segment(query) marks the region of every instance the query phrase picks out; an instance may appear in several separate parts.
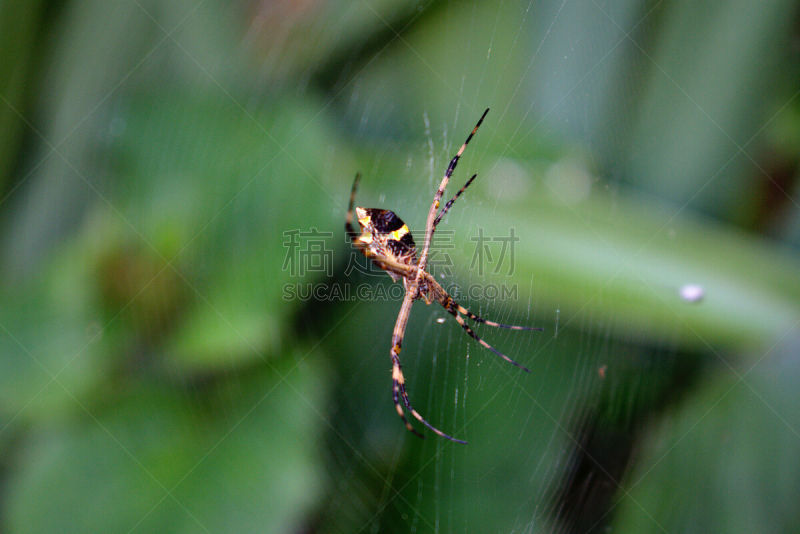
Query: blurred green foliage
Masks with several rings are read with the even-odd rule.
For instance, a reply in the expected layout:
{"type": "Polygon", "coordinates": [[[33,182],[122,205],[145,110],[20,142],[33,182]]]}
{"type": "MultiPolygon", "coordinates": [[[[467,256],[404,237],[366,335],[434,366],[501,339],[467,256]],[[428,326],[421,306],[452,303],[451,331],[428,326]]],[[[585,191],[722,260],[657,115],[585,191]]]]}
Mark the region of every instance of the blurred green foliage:
{"type": "Polygon", "coordinates": [[[491,532],[796,531],[800,400],[795,392],[800,318],[800,102],[795,5],[787,0],[764,5],[734,0],[700,6],[691,2],[429,2],[195,2],[71,0],[0,4],[0,206],[0,530],[11,532],[491,532]],[[391,407],[387,354],[398,299],[335,297],[342,288],[367,287],[373,296],[400,286],[357,270],[342,230],[352,176],[364,172],[358,203],[395,210],[414,230],[418,245],[433,192],[449,159],[486,105],[492,110],[458,167],[451,191],[474,171],[479,178],[445,219],[439,234],[453,263],[436,269],[459,287],[513,288],[513,297],[500,300],[465,294],[462,304],[499,321],[544,326],[544,333],[480,330],[482,337],[534,371],[525,375],[472,342],[443,310],[416,304],[403,346],[403,362],[413,403],[435,426],[471,441],[465,448],[429,435],[422,441],[407,433],[391,407]],[[479,236],[509,236],[518,237],[508,268],[475,266],[479,236]],[[297,257],[300,234],[322,236],[322,268],[297,257]],[[680,294],[689,283],[703,288],[696,302],[680,294]]]}

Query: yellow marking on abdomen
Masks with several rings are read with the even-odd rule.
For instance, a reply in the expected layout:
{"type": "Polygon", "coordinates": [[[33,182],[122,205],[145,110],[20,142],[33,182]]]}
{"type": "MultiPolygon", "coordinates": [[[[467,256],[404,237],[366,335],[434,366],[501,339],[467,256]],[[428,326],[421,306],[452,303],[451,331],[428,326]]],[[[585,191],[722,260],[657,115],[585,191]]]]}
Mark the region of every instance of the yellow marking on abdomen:
{"type": "Polygon", "coordinates": [[[390,235],[391,235],[392,239],[397,240],[399,241],[402,237],[409,233],[409,229],[407,225],[405,223],[402,227],[396,230],[392,231],[390,235]]]}
{"type": "Polygon", "coordinates": [[[359,224],[365,227],[371,223],[371,217],[367,213],[365,209],[361,207],[357,207],[355,209],[359,224]]]}

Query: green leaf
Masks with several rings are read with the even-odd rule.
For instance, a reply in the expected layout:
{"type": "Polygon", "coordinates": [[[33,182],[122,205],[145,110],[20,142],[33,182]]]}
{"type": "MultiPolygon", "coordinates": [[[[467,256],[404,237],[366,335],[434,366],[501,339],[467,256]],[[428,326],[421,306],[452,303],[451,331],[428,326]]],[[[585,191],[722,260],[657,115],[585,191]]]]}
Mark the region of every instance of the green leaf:
{"type": "Polygon", "coordinates": [[[751,357],[752,366],[737,367],[707,383],[675,412],[668,415],[646,442],[636,466],[619,497],[619,510],[614,529],[624,532],[758,532],[769,533],[796,532],[800,527],[800,517],[796,505],[800,496],[797,481],[800,477],[798,446],[800,439],[800,405],[795,387],[800,377],[800,345],[796,331],[775,349],[751,357]]]}
{"type": "Polygon", "coordinates": [[[191,299],[166,344],[170,366],[188,371],[206,371],[256,359],[262,351],[274,355],[281,349],[287,324],[299,303],[283,299],[283,286],[303,282],[320,275],[319,270],[302,270],[302,256],[288,243],[297,232],[321,231],[325,248],[332,253],[333,229],[340,235],[346,205],[330,207],[339,197],[322,172],[322,147],[327,136],[325,123],[294,101],[262,110],[245,110],[226,98],[171,99],[163,95],[156,99],[143,98],[132,105],[126,129],[116,149],[123,158],[119,177],[132,188],[122,211],[130,240],[138,241],[141,248],[154,250],[177,272],[177,282],[191,299]],[[203,128],[197,128],[198,116],[203,118],[203,128]]]}
{"type": "Polygon", "coordinates": [[[78,422],[41,427],[28,436],[12,471],[6,507],[8,532],[285,532],[299,529],[306,511],[320,494],[318,435],[324,425],[320,418],[323,401],[323,378],[316,356],[309,360],[309,352],[298,349],[283,359],[274,361],[268,370],[249,372],[211,386],[193,403],[184,391],[157,390],[145,385],[124,391],[121,400],[110,404],[85,407],[78,422]]]}

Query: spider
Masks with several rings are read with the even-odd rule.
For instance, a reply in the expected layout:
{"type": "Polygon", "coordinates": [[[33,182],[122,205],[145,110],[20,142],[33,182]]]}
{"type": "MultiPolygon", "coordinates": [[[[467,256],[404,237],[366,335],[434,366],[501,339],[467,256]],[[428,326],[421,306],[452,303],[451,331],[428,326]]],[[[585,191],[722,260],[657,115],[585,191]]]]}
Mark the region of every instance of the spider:
{"type": "Polygon", "coordinates": [[[393,331],[390,353],[392,365],[393,399],[398,414],[409,431],[420,437],[425,437],[413,427],[405,416],[403,406],[423,425],[438,435],[454,442],[466,444],[466,441],[452,437],[432,425],[411,406],[399,357],[412,303],[421,298],[429,305],[435,301],[451,314],[468,335],[481,345],[508,362],[527,372],[527,368],[507,356],[479,337],[465,321],[462,315],[479,324],[515,330],[543,330],[539,328],[503,324],[488,320],[476,315],[457,303],[426,269],[432,237],[439,223],[454,203],[478,175],[474,173],[461,189],[445,205],[437,214],[443,194],[460,158],[466,147],[480,126],[489,110],[487,107],[463,144],[450,162],[435,195],[427,217],[424,246],[419,256],[409,228],[394,212],[385,209],[355,207],[356,216],[362,232],[357,233],[352,223],[354,202],[361,173],[356,175],[352,186],[345,226],[346,232],[353,245],[382,269],[395,281],[402,280],[406,291],[393,331]]]}

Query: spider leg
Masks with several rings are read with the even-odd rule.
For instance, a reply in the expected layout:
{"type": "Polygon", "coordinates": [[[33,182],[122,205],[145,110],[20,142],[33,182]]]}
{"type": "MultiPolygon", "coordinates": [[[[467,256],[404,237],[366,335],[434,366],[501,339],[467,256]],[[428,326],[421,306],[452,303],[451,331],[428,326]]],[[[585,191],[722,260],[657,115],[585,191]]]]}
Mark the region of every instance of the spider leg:
{"type": "Polygon", "coordinates": [[[404,385],[404,376],[400,364],[399,358],[395,350],[398,346],[394,344],[391,353],[392,362],[393,392],[393,400],[398,414],[408,431],[419,437],[424,439],[424,436],[415,429],[413,427],[405,416],[403,408],[400,402],[401,395],[405,404],[410,407],[404,385]]]}
{"type": "Polygon", "coordinates": [[[406,417],[403,410],[403,404],[413,416],[425,426],[438,435],[454,442],[465,444],[468,442],[450,436],[432,425],[414,409],[410,402],[405,386],[405,381],[400,362],[399,356],[413,298],[411,294],[407,293],[401,306],[395,326],[392,338],[392,346],[390,353],[392,364],[393,398],[397,412],[410,432],[420,437],[425,437],[413,428],[406,417]],[[402,399],[402,406],[399,400],[402,399]]]}
{"type": "Polygon", "coordinates": [[[359,234],[355,230],[352,224],[353,210],[356,193],[361,176],[360,173],[357,173],[354,180],[351,190],[348,210],[346,216],[345,229],[347,234],[351,241],[355,242],[359,234]]]}
{"type": "MultiPolygon", "coordinates": [[[[473,330],[464,320],[459,313],[461,310],[468,311],[460,306],[450,297],[446,296],[444,299],[439,301],[442,306],[453,316],[466,333],[481,345],[491,351],[498,356],[517,367],[529,373],[530,370],[501,352],[479,337],[473,330]]],[[[485,323],[494,326],[500,326],[518,329],[525,329],[525,327],[518,327],[511,325],[502,325],[499,323],[495,323],[483,320],[485,323]]]]}
{"type": "Polygon", "coordinates": [[[543,328],[539,327],[523,326],[504,324],[485,319],[471,312],[456,302],[453,303],[459,312],[475,322],[479,324],[485,324],[489,326],[516,330],[537,331],[543,331],[543,328]]]}
{"type": "Polygon", "coordinates": [[[452,159],[449,164],[442,182],[434,198],[434,203],[437,209],[446,188],[446,186],[456,167],[459,160],[468,144],[471,140],[479,128],[488,112],[490,108],[487,108],[484,112],[467,138],[456,154],[452,159]]]}
{"type": "Polygon", "coordinates": [[[424,271],[427,264],[427,259],[430,245],[436,226],[434,222],[436,218],[436,213],[440,205],[440,202],[450,178],[454,171],[460,158],[469,142],[477,131],[488,112],[490,108],[487,108],[482,115],[469,135],[464,143],[450,162],[443,178],[434,196],[433,202],[430,209],[426,224],[426,234],[425,243],[418,264],[419,268],[424,271]]]}
{"type": "Polygon", "coordinates": [[[447,212],[456,200],[466,189],[473,181],[476,178],[477,174],[473,174],[472,176],[465,184],[456,194],[452,199],[448,201],[444,207],[437,216],[433,223],[433,226],[436,227],[447,212]]]}
{"type": "Polygon", "coordinates": [[[392,373],[393,377],[393,396],[395,405],[398,413],[409,431],[418,436],[424,438],[424,436],[414,429],[410,424],[404,414],[403,409],[399,401],[402,397],[403,404],[414,417],[429,429],[438,435],[451,441],[467,445],[466,441],[453,437],[440,430],[427,421],[421,414],[414,409],[410,402],[405,386],[404,376],[400,364],[399,358],[393,347],[392,354],[393,369],[392,373]]]}

